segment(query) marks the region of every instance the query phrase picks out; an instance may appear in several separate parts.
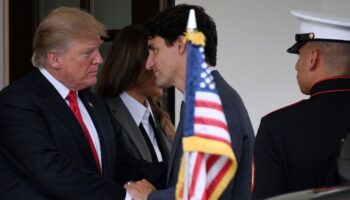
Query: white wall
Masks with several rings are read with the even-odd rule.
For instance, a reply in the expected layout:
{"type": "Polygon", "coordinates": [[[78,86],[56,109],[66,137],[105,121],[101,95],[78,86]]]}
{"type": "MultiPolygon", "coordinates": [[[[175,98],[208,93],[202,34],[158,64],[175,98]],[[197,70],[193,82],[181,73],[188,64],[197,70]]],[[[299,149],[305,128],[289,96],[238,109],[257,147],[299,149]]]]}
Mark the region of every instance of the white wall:
{"type": "MultiPolygon", "coordinates": [[[[225,78],[240,94],[248,110],[255,131],[257,131],[261,117],[272,111],[290,104],[307,97],[300,93],[295,76],[296,76],[294,66],[298,56],[286,53],[286,49],[294,43],[294,35],[298,30],[298,20],[289,13],[293,9],[331,14],[341,17],[350,17],[350,1],[346,0],[236,0],[176,0],[176,4],[184,3],[200,5],[204,7],[207,12],[215,21],[217,25],[218,35],[219,39],[218,44],[218,57],[217,68],[225,78]]],[[[181,101],[181,95],[177,95],[177,101],[181,101]]]]}

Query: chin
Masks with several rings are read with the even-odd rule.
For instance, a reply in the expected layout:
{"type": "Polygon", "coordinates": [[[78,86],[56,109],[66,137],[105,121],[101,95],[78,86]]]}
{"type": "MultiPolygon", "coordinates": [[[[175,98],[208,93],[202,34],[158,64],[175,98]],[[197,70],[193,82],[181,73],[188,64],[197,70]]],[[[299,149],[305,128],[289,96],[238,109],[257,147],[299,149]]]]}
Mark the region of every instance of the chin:
{"type": "Polygon", "coordinates": [[[310,89],[300,88],[301,93],[302,93],[306,95],[310,95],[310,89]]]}
{"type": "Polygon", "coordinates": [[[161,97],[163,94],[162,90],[161,92],[157,92],[153,94],[155,95],[152,96],[161,97]]]}
{"type": "Polygon", "coordinates": [[[87,83],[85,88],[89,88],[95,86],[97,82],[96,78],[95,80],[92,80],[88,82],[87,83]]]}
{"type": "Polygon", "coordinates": [[[164,80],[161,80],[157,79],[157,85],[161,87],[162,88],[168,88],[172,86],[172,85],[164,80]]]}

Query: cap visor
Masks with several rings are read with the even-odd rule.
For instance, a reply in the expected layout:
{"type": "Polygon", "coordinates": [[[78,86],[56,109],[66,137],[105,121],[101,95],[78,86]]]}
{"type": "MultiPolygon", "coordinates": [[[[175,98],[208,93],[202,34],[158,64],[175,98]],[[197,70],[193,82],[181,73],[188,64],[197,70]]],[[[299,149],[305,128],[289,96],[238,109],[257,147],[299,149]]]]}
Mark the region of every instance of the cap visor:
{"type": "Polygon", "coordinates": [[[304,42],[296,42],[293,46],[287,49],[287,51],[288,53],[297,54],[299,53],[299,49],[306,43],[304,42]]]}

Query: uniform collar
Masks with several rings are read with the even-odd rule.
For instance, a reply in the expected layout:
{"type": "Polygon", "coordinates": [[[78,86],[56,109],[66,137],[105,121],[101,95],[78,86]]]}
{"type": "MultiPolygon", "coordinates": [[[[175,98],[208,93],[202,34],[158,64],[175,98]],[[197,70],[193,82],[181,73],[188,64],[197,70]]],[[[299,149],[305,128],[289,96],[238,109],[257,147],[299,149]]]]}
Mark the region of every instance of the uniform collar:
{"type": "Polygon", "coordinates": [[[312,88],[310,94],[311,97],[320,94],[334,92],[339,92],[350,91],[350,76],[343,76],[341,77],[336,77],[328,79],[323,80],[315,84],[312,88]]]}

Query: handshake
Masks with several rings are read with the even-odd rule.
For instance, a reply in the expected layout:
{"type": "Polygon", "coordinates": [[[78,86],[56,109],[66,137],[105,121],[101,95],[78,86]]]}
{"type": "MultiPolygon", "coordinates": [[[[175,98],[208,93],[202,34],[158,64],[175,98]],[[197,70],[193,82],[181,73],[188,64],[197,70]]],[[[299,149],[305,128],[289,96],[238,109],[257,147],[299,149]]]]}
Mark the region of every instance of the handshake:
{"type": "Polygon", "coordinates": [[[134,182],[132,181],[127,182],[124,186],[124,187],[127,191],[128,194],[135,200],[146,200],[148,196],[151,192],[156,190],[156,188],[149,182],[145,179],[142,179],[142,180],[134,182]]]}

